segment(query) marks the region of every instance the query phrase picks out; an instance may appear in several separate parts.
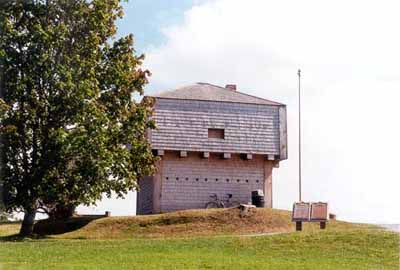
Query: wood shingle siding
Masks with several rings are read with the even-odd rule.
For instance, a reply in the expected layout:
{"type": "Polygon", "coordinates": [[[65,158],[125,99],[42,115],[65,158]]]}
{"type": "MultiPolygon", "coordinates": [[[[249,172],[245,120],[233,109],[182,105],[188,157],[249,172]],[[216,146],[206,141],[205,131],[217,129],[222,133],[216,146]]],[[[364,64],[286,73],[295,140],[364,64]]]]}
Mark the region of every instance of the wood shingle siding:
{"type": "Polygon", "coordinates": [[[176,153],[167,152],[163,161],[164,163],[162,171],[162,183],[161,212],[166,212],[192,208],[204,208],[206,203],[211,200],[210,195],[216,193],[220,199],[224,199],[224,196],[228,193],[233,195],[232,200],[238,201],[242,203],[247,203],[251,201],[251,191],[264,188],[264,165],[265,161],[262,156],[255,156],[253,160],[243,160],[237,155],[233,155],[231,159],[227,160],[221,159],[216,154],[211,155],[209,159],[202,159],[198,153],[189,153],[188,157],[184,159],[180,159],[176,153]]]}
{"type": "Polygon", "coordinates": [[[288,155],[287,135],[287,118],[286,107],[282,106],[279,109],[279,121],[280,145],[280,159],[283,160],[287,159],[288,155]]]}
{"type": "Polygon", "coordinates": [[[138,181],[139,188],[139,192],[137,194],[137,214],[149,214],[153,213],[153,198],[154,184],[153,177],[149,176],[143,178],[138,181]]]}
{"type": "Polygon", "coordinates": [[[235,103],[229,102],[220,102],[193,100],[186,100],[157,98],[155,105],[155,112],[153,116],[157,129],[151,132],[151,141],[153,149],[192,151],[219,152],[264,154],[275,155],[281,155],[286,144],[285,137],[281,134],[286,132],[286,126],[282,126],[282,114],[285,114],[286,106],[235,103]],[[208,128],[224,129],[224,139],[212,138],[208,138],[208,128]]]}

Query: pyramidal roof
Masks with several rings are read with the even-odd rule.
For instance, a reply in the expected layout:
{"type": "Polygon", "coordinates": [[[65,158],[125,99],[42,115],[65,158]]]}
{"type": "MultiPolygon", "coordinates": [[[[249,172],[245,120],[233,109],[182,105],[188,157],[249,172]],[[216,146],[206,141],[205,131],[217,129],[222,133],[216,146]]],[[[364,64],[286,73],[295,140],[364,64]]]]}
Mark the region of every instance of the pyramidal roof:
{"type": "Polygon", "coordinates": [[[230,88],[226,88],[212,84],[199,82],[195,84],[185,86],[172,90],[161,92],[157,94],[152,95],[152,97],[159,98],[179,99],[190,100],[217,101],[223,102],[244,103],[250,104],[273,105],[283,105],[283,104],[265,99],[243,93],[237,91],[230,88]]]}

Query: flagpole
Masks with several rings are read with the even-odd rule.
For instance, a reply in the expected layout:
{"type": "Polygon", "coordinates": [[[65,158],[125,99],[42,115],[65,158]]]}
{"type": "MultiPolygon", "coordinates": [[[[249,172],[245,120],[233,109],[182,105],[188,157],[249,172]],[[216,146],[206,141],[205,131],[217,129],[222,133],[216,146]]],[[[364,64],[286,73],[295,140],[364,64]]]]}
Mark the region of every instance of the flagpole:
{"type": "Polygon", "coordinates": [[[299,191],[299,202],[303,201],[302,200],[302,168],[301,149],[301,81],[300,83],[301,75],[301,71],[299,68],[297,73],[298,77],[298,124],[298,132],[299,130],[298,139],[299,139],[298,144],[299,149],[298,153],[299,163],[298,169],[299,191]]]}

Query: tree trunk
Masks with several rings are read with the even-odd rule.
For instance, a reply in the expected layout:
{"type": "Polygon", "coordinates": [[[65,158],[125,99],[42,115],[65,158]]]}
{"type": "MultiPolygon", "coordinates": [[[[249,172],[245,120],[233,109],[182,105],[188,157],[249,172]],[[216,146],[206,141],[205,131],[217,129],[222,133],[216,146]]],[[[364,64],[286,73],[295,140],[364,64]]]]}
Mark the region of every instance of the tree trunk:
{"type": "Polygon", "coordinates": [[[34,222],[36,214],[36,210],[26,210],[24,216],[20,231],[20,236],[27,236],[32,235],[34,227],[34,222]]]}

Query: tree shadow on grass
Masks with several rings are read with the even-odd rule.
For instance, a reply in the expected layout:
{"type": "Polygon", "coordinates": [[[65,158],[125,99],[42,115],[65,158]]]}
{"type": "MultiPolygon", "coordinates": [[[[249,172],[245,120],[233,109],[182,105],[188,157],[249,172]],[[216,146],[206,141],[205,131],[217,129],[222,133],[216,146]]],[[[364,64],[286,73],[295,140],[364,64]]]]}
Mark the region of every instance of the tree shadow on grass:
{"type": "MultiPolygon", "coordinates": [[[[17,242],[29,240],[48,239],[53,235],[58,235],[78,230],[83,227],[87,225],[91,222],[97,219],[104,218],[104,215],[88,215],[86,216],[73,217],[66,220],[52,220],[48,219],[37,221],[34,228],[34,234],[29,237],[21,237],[20,235],[16,234],[4,236],[0,236],[0,242],[17,242]]],[[[16,223],[21,223],[19,222],[13,222],[16,223]]]]}
{"type": "Polygon", "coordinates": [[[14,235],[0,236],[0,242],[22,242],[26,241],[43,239],[50,238],[47,236],[41,235],[37,235],[35,234],[31,236],[27,237],[22,237],[18,234],[12,234],[14,235]]]}

